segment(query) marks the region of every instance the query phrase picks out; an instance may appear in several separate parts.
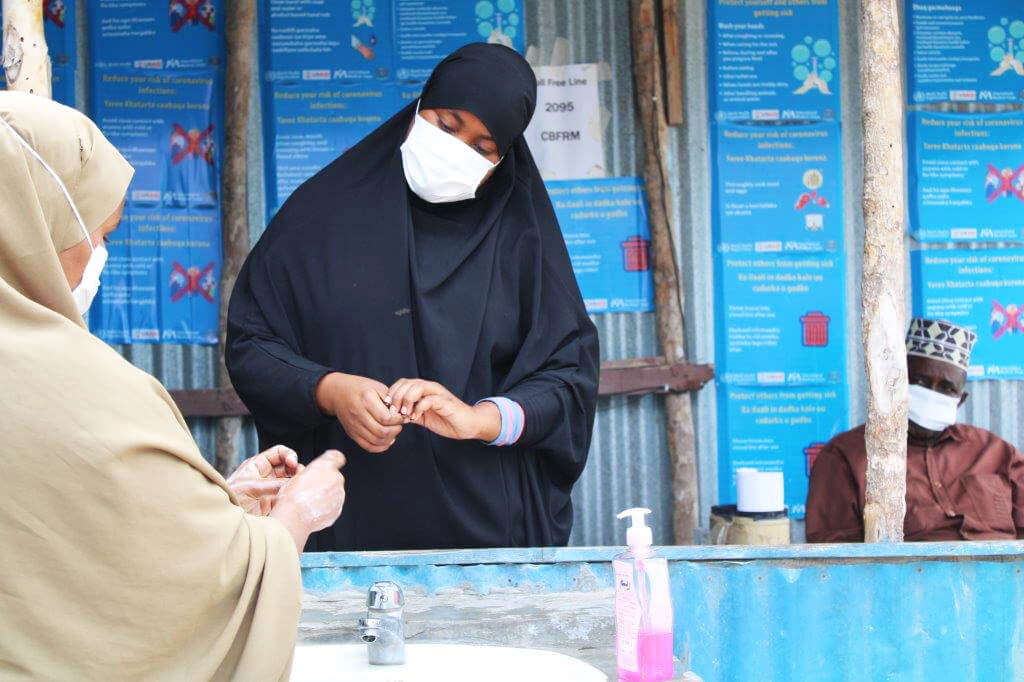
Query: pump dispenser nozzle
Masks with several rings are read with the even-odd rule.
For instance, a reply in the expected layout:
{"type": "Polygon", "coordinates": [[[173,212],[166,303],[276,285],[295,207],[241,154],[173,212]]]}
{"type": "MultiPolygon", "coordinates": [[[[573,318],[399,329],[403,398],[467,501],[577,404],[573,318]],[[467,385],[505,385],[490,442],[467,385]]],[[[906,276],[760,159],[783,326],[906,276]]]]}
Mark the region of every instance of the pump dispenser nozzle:
{"type": "Polygon", "coordinates": [[[631,526],[627,529],[627,544],[630,548],[639,547],[648,547],[652,545],[653,541],[652,529],[645,524],[645,515],[650,514],[651,510],[644,508],[632,508],[623,511],[617,515],[617,519],[624,519],[630,517],[632,520],[631,526]]]}

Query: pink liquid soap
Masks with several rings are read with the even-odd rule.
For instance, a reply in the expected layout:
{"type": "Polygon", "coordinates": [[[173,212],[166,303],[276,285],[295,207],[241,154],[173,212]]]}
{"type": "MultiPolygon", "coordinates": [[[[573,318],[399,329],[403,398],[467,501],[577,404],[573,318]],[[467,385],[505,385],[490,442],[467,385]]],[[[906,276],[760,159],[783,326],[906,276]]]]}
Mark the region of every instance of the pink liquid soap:
{"type": "Polygon", "coordinates": [[[619,671],[619,682],[666,682],[672,680],[674,676],[673,649],[673,633],[669,632],[664,633],[642,632],[638,634],[638,656],[639,672],[625,671],[619,671]]]}

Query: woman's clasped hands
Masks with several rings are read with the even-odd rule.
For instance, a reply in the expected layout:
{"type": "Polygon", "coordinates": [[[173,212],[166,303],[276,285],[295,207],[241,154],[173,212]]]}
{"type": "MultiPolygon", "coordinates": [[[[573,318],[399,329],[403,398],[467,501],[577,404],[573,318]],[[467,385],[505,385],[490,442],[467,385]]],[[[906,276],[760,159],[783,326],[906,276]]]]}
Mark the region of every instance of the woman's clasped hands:
{"type": "Polygon", "coordinates": [[[417,424],[443,437],[458,440],[475,440],[491,441],[498,437],[501,427],[500,414],[496,406],[486,401],[472,406],[462,401],[439,383],[420,379],[399,379],[390,388],[386,397],[395,411],[408,423],[417,424]]]}
{"type": "Polygon", "coordinates": [[[389,387],[382,383],[368,378],[332,372],[323,378],[317,388],[316,399],[322,411],[337,418],[342,427],[358,446],[370,453],[382,453],[388,450],[406,425],[419,425],[442,437],[459,440],[475,439],[491,441],[498,437],[501,427],[500,414],[496,406],[486,401],[472,406],[461,400],[439,383],[420,379],[401,378],[389,387]]]}

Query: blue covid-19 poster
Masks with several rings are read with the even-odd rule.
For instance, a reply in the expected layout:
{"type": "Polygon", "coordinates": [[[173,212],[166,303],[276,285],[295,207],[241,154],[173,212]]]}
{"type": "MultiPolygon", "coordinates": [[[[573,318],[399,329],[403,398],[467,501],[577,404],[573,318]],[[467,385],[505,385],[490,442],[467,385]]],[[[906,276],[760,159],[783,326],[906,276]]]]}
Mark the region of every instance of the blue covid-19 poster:
{"type": "Polygon", "coordinates": [[[264,77],[268,83],[301,81],[347,83],[388,80],[394,77],[394,43],[393,20],[390,2],[386,0],[358,0],[330,3],[319,0],[267,0],[260,3],[261,58],[264,77]]]}
{"type": "Polygon", "coordinates": [[[971,356],[968,378],[978,380],[1024,379],[1024,249],[1018,248],[998,249],[931,249],[911,252],[913,283],[913,306],[915,315],[936,319],[945,319],[974,331],[978,337],[971,356]]]}
{"type": "Polygon", "coordinates": [[[790,515],[799,518],[804,516],[810,471],[819,452],[830,439],[848,428],[847,389],[845,385],[829,386],[770,388],[721,386],[718,424],[719,442],[719,499],[724,503],[736,501],[735,471],[739,468],[754,468],[763,471],[782,471],[784,475],[784,499],[790,515]]]}
{"type": "Polygon", "coordinates": [[[908,98],[914,104],[945,101],[1005,103],[1024,102],[1024,3],[1005,0],[974,0],[955,2],[947,0],[905,0],[905,13],[907,40],[908,98]]]}
{"type": "Polygon", "coordinates": [[[716,167],[713,195],[716,292],[718,375],[724,383],[735,385],[834,385],[844,381],[845,333],[845,289],[843,244],[841,143],[838,122],[821,122],[803,125],[741,125],[722,122],[713,126],[716,167]]]}
{"type": "Polygon", "coordinates": [[[197,70],[100,69],[95,72],[94,118],[102,131],[136,169],[127,197],[121,227],[109,238],[110,257],[102,279],[101,291],[89,314],[90,327],[96,335],[111,343],[217,343],[221,257],[220,176],[224,121],[220,95],[223,85],[220,69],[197,70]]]}
{"type": "Polygon", "coordinates": [[[328,4],[321,0],[268,0],[260,4],[261,68],[266,81],[327,80],[350,83],[372,80],[424,81],[438,62],[460,46],[477,41],[504,44],[521,52],[524,48],[523,31],[523,8],[521,0],[481,0],[474,2],[455,0],[354,0],[328,4]]]}
{"type": "Polygon", "coordinates": [[[222,0],[104,0],[89,7],[88,28],[92,58],[92,116],[101,129],[135,168],[120,228],[110,237],[110,258],[102,278],[100,293],[89,314],[92,332],[110,343],[157,343],[212,344],[218,343],[219,290],[222,258],[220,188],[224,132],[223,89],[224,21],[222,0]]]}
{"type": "Polygon", "coordinates": [[[224,51],[223,0],[105,0],[90,4],[89,35],[94,68],[182,69],[199,68],[222,64],[224,51]]]}
{"type": "MultiPolygon", "coordinates": [[[[76,106],[75,85],[77,62],[76,19],[76,3],[71,0],[44,0],[42,9],[44,34],[51,62],[51,88],[53,100],[72,107],[76,106]]],[[[0,89],[4,89],[6,75],[4,69],[0,69],[0,89]]],[[[0,13],[0,26],[2,26],[2,13],[0,13]]]]}
{"type": "Polygon", "coordinates": [[[716,312],[718,334],[716,339],[717,375],[724,384],[747,386],[839,384],[845,380],[845,284],[843,255],[834,254],[772,255],[744,254],[717,254],[715,258],[717,295],[716,312]]]}
{"type": "Polygon", "coordinates": [[[908,112],[908,122],[910,234],[920,241],[1024,241],[1024,112],[1010,112],[995,114],[950,114],[926,112],[908,112]]]}
{"type": "Polygon", "coordinates": [[[709,79],[712,115],[715,120],[838,120],[840,113],[840,60],[838,0],[822,0],[818,2],[738,2],[734,0],[710,0],[709,5],[709,79]]]}
{"type": "Polygon", "coordinates": [[[423,81],[428,77],[436,64],[460,46],[473,42],[484,42],[500,44],[524,52],[524,17],[522,0],[483,0],[476,2],[453,0],[393,0],[395,22],[395,66],[397,78],[402,81],[423,81]]]}
{"type": "Polygon", "coordinates": [[[642,179],[626,177],[579,180],[549,181],[546,185],[566,243],[571,263],[588,311],[592,313],[625,312],[643,312],[653,310],[653,287],[650,254],[650,229],[648,221],[642,179]]]}
{"type": "Polygon", "coordinates": [[[362,139],[416,97],[420,89],[402,86],[392,81],[369,81],[360,85],[323,84],[313,81],[280,81],[267,88],[266,105],[263,112],[265,128],[265,152],[268,175],[266,195],[268,216],[272,216],[298,186],[362,139]]]}
{"type": "Polygon", "coordinates": [[[715,152],[716,166],[713,207],[715,212],[715,241],[720,253],[780,253],[837,252],[843,240],[841,189],[842,185],[841,142],[838,123],[819,123],[805,126],[747,125],[721,123],[716,126],[715,152]]]}
{"type": "Polygon", "coordinates": [[[712,160],[712,220],[720,504],[736,502],[735,469],[745,467],[784,472],[785,502],[792,516],[803,517],[809,470],[817,453],[832,436],[847,427],[846,304],[840,75],[842,64],[838,0],[762,2],[710,0],[708,40],[712,160]]]}

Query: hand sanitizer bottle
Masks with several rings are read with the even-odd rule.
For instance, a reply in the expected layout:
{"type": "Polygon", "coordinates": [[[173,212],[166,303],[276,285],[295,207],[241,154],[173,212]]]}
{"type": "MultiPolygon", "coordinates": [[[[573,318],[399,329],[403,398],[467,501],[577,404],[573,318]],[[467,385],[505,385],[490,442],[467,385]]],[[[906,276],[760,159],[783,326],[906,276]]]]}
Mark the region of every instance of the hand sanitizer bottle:
{"type": "Polygon", "coordinates": [[[652,531],[645,523],[644,517],[651,510],[640,508],[632,508],[619,513],[618,518],[632,517],[632,525],[627,531],[627,551],[614,557],[616,640],[616,649],[618,680],[622,682],[659,682],[672,680],[674,672],[673,657],[673,621],[667,560],[657,555],[652,548],[652,531]]]}

